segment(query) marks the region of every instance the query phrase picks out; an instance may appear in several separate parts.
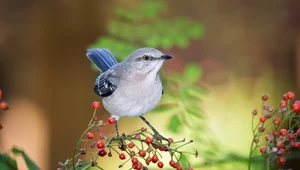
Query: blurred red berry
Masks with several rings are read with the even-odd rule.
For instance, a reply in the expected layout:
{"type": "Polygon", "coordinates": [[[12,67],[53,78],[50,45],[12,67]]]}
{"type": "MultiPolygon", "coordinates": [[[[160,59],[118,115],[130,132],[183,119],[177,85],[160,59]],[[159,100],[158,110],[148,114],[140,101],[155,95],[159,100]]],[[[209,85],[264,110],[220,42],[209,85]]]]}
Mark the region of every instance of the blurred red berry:
{"type": "Polygon", "coordinates": [[[287,101],[283,100],[280,102],[280,107],[285,108],[287,105],[287,101]]]}
{"type": "Polygon", "coordinates": [[[288,131],[285,129],[281,129],[280,132],[281,136],[284,136],[288,134],[288,131]]]}
{"type": "Polygon", "coordinates": [[[194,170],[194,169],[190,167],[191,168],[186,169],[189,170],[194,170]]]}
{"type": "Polygon", "coordinates": [[[135,144],[131,142],[131,143],[128,144],[128,146],[130,149],[134,147],[135,145],[135,144]]]}
{"type": "Polygon", "coordinates": [[[288,98],[287,94],[284,94],[283,96],[283,100],[288,100],[288,98]]]}
{"type": "Polygon", "coordinates": [[[293,103],[296,104],[300,105],[300,100],[297,100],[293,103]]]}
{"type": "Polygon", "coordinates": [[[268,99],[268,95],[267,94],[263,94],[262,97],[262,98],[263,101],[267,101],[268,99]]]}
{"type": "Polygon", "coordinates": [[[289,100],[293,100],[295,96],[296,95],[292,92],[287,92],[287,97],[289,100]]]}
{"type": "Polygon", "coordinates": [[[94,138],[94,134],[92,132],[88,132],[87,135],[88,140],[89,139],[93,139],[94,138]]]}
{"type": "Polygon", "coordinates": [[[99,149],[105,148],[104,147],[105,145],[103,141],[98,141],[97,146],[99,149]]]}
{"type": "Polygon", "coordinates": [[[294,142],[293,145],[294,148],[297,149],[300,147],[300,142],[294,142]]]}
{"type": "Polygon", "coordinates": [[[119,154],[119,158],[122,160],[126,159],[126,157],[124,153],[120,153],[122,154],[119,154]]]}
{"type": "Polygon", "coordinates": [[[274,118],[273,120],[274,124],[279,125],[280,125],[281,121],[279,118],[274,118]]]}
{"type": "Polygon", "coordinates": [[[159,159],[157,155],[153,155],[152,158],[151,158],[153,163],[156,163],[159,159]]]}
{"type": "Polygon", "coordinates": [[[100,102],[95,101],[95,103],[94,101],[92,105],[94,109],[99,109],[101,107],[100,102]]]}
{"type": "Polygon", "coordinates": [[[300,110],[300,105],[298,104],[293,104],[292,106],[292,110],[295,112],[299,112],[300,110]]]}
{"type": "Polygon", "coordinates": [[[284,165],[286,161],[284,157],[282,156],[280,157],[279,157],[277,161],[278,161],[278,163],[283,165],[283,163],[284,165]]]}
{"type": "Polygon", "coordinates": [[[146,143],[149,144],[153,142],[153,138],[149,136],[147,136],[145,140],[146,143]]]}
{"type": "Polygon", "coordinates": [[[135,157],[131,159],[132,164],[134,164],[134,165],[138,163],[139,162],[137,158],[135,158],[135,157]]]}
{"type": "Polygon", "coordinates": [[[169,161],[169,165],[172,167],[174,167],[176,163],[174,160],[170,160],[172,161],[169,161]]]}
{"type": "Polygon", "coordinates": [[[298,129],[297,132],[297,137],[300,138],[300,129],[298,129]]]}
{"type": "Polygon", "coordinates": [[[139,150],[138,154],[142,157],[145,157],[146,155],[146,151],[144,150],[139,150]]]}
{"type": "Polygon", "coordinates": [[[279,144],[281,142],[278,142],[278,146],[277,147],[279,150],[284,148],[284,144],[283,143],[279,144]]]}
{"type": "Polygon", "coordinates": [[[98,155],[102,157],[104,157],[107,153],[104,149],[100,149],[98,152],[98,155]]]}
{"type": "Polygon", "coordinates": [[[260,118],[260,122],[264,123],[266,120],[267,119],[266,116],[261,116],[260,118]]]}
{"type": "Polygon", "coordinates": [[[266,152],[267,149],[266,146],[261,146],[263,147],[259,147],[261,148],[259,149],[262,154],[266,152]]]}
{"type": "Polygon", "coordinates": [[[114,124],[115,120],[115,118],[113,117],[109,117],[108,122],[110,124],[114,124]]]}
{"type": "Polygon", "coordinates": [[[273,131],[273,133],[274,137],[278,137],[279,136],[279,132],[277,131],[273,131]]]}
{"type": "Polygon", "coordinates": [[[164,165],[163,162],[159,161],[157,164],[157,165],[159,168],[163,168],[164,165]]]}
{"type": "Polygon", "coordinates": [[[0,88],[0,101],[2,98],[2,90],[0,88]]]}
{"type": "Polygon", "coordinates": [[[170,138],[168,139],[170,143],[173,143],[174,142],[173,138],[170,138]]]}
{"type": "Polygon", "coordinates": [[[8,110],[9,108],[7,103],[2,101],[1,103],[0,101],[0,109],[4,110],[8,110]]]}
{"type": "Polygon", "coordinates": [[[254,116],[258,114],[256,113],[258,113],[256,109],[255,108],[252,112],[253,117],[254,116]]]}
{"type": "Polygon", "coordinates": [[[290,140],[294,140],[295,139],[295,135],[291,133],[288,135],[288,139],[290,140]]]}

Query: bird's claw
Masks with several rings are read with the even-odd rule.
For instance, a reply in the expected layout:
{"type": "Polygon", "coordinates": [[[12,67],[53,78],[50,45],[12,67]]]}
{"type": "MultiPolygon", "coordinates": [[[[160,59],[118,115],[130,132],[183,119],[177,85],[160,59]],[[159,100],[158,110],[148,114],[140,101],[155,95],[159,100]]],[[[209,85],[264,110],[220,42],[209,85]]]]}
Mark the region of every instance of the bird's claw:
{"type": "Polygon", "coordinates": [[[170,140],[166,138],[158,133],[154,133],[153,138],[158,141],[162,142],[162,140],[164,140],[168,142],[168,147],[170,147],[170,140]]]}

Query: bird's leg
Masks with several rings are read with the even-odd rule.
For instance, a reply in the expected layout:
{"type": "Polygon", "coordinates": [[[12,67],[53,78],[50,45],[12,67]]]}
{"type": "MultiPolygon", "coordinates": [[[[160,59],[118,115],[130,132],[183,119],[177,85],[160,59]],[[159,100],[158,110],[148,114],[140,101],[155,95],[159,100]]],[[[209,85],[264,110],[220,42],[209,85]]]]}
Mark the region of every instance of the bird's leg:
{"type": "Polygon", "coordinates": [[[112,138],[112,140],[119,139],[120,140],[119,147],[121,150],[125,150],[124,149],[126,145],[123,139],[124,135],[125,136],[124,132],[121,137],[119,134],[118,128],[118,124],[116,118],[114,121],[116,133],[116,137],[112,138]]]}
{"type": "Polygon", "coordinates": [[[116,134],[116,138],[119,138],[118,125],[116,118],[114,121],[116,134]]]}
{"type": "Polygon", "coordinates": [[[139,116],[151,129],[154,133],[154,139],[159,140],[159,141],[164,140],[168,142],[168,146],[170,146],[170,141],[166,138],[161,135],[160,134],[143,116],[139,116]]]}

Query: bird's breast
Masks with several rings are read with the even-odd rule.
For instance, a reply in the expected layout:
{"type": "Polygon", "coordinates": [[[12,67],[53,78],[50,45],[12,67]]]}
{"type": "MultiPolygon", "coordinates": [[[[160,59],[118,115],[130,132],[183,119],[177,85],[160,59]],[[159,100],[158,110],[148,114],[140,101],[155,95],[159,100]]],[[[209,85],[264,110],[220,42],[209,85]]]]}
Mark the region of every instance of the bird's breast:
{"type": "Polygon", "coordinates": [[[125,81],[121,82],[115,92],[111,96],[103,98],[103,102],[105,109],[113,115],[120,116],[139,116],[144,114],[152,110],[159,102],[161,98],[162,92],[162,84],[160,80],[156,78],[152,80],[148,79],[133,81],[125,81]]]}

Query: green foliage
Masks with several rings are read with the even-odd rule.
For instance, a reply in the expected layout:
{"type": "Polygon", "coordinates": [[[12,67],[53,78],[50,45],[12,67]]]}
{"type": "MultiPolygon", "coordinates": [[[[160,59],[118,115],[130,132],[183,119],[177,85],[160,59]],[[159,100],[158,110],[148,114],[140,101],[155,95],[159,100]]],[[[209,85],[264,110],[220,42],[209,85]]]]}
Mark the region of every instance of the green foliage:
{"type": "MultiPolygon", "coordinates": [[[[0,169],[3,170],[16,170],[18,169],[16,160],[7,154],[0,154],[0,169]]],[[[23,158],[25,162],[28,169],[29,170],[39,170],[39,169],[35,163],[27,156],[25,152],[17,148],[13,148],[12,147],[11,152],[16,155],[21,155],[23,158]]]]}
{"type": "Polygon", "coordinates": [[[109,48],[117,59],[122,60],[129,54],[136,49],[143,46],[147,46],[155,48],[159,48],[168,49],[174,47],[186,48],[189,44],[189,40],[201,38],[204,34],[204,27],[194,20],[187,18],[164,19],[162,16],[167,8],[166,2],[162,0],[160,1],[139,1],[139,3],[129,7],[124,7],[120,6],[113,10],[112,18],[108,24],[107,29],[108,36],[99,38],[95,43],[90,46],[92,48],[109,48]]]}

